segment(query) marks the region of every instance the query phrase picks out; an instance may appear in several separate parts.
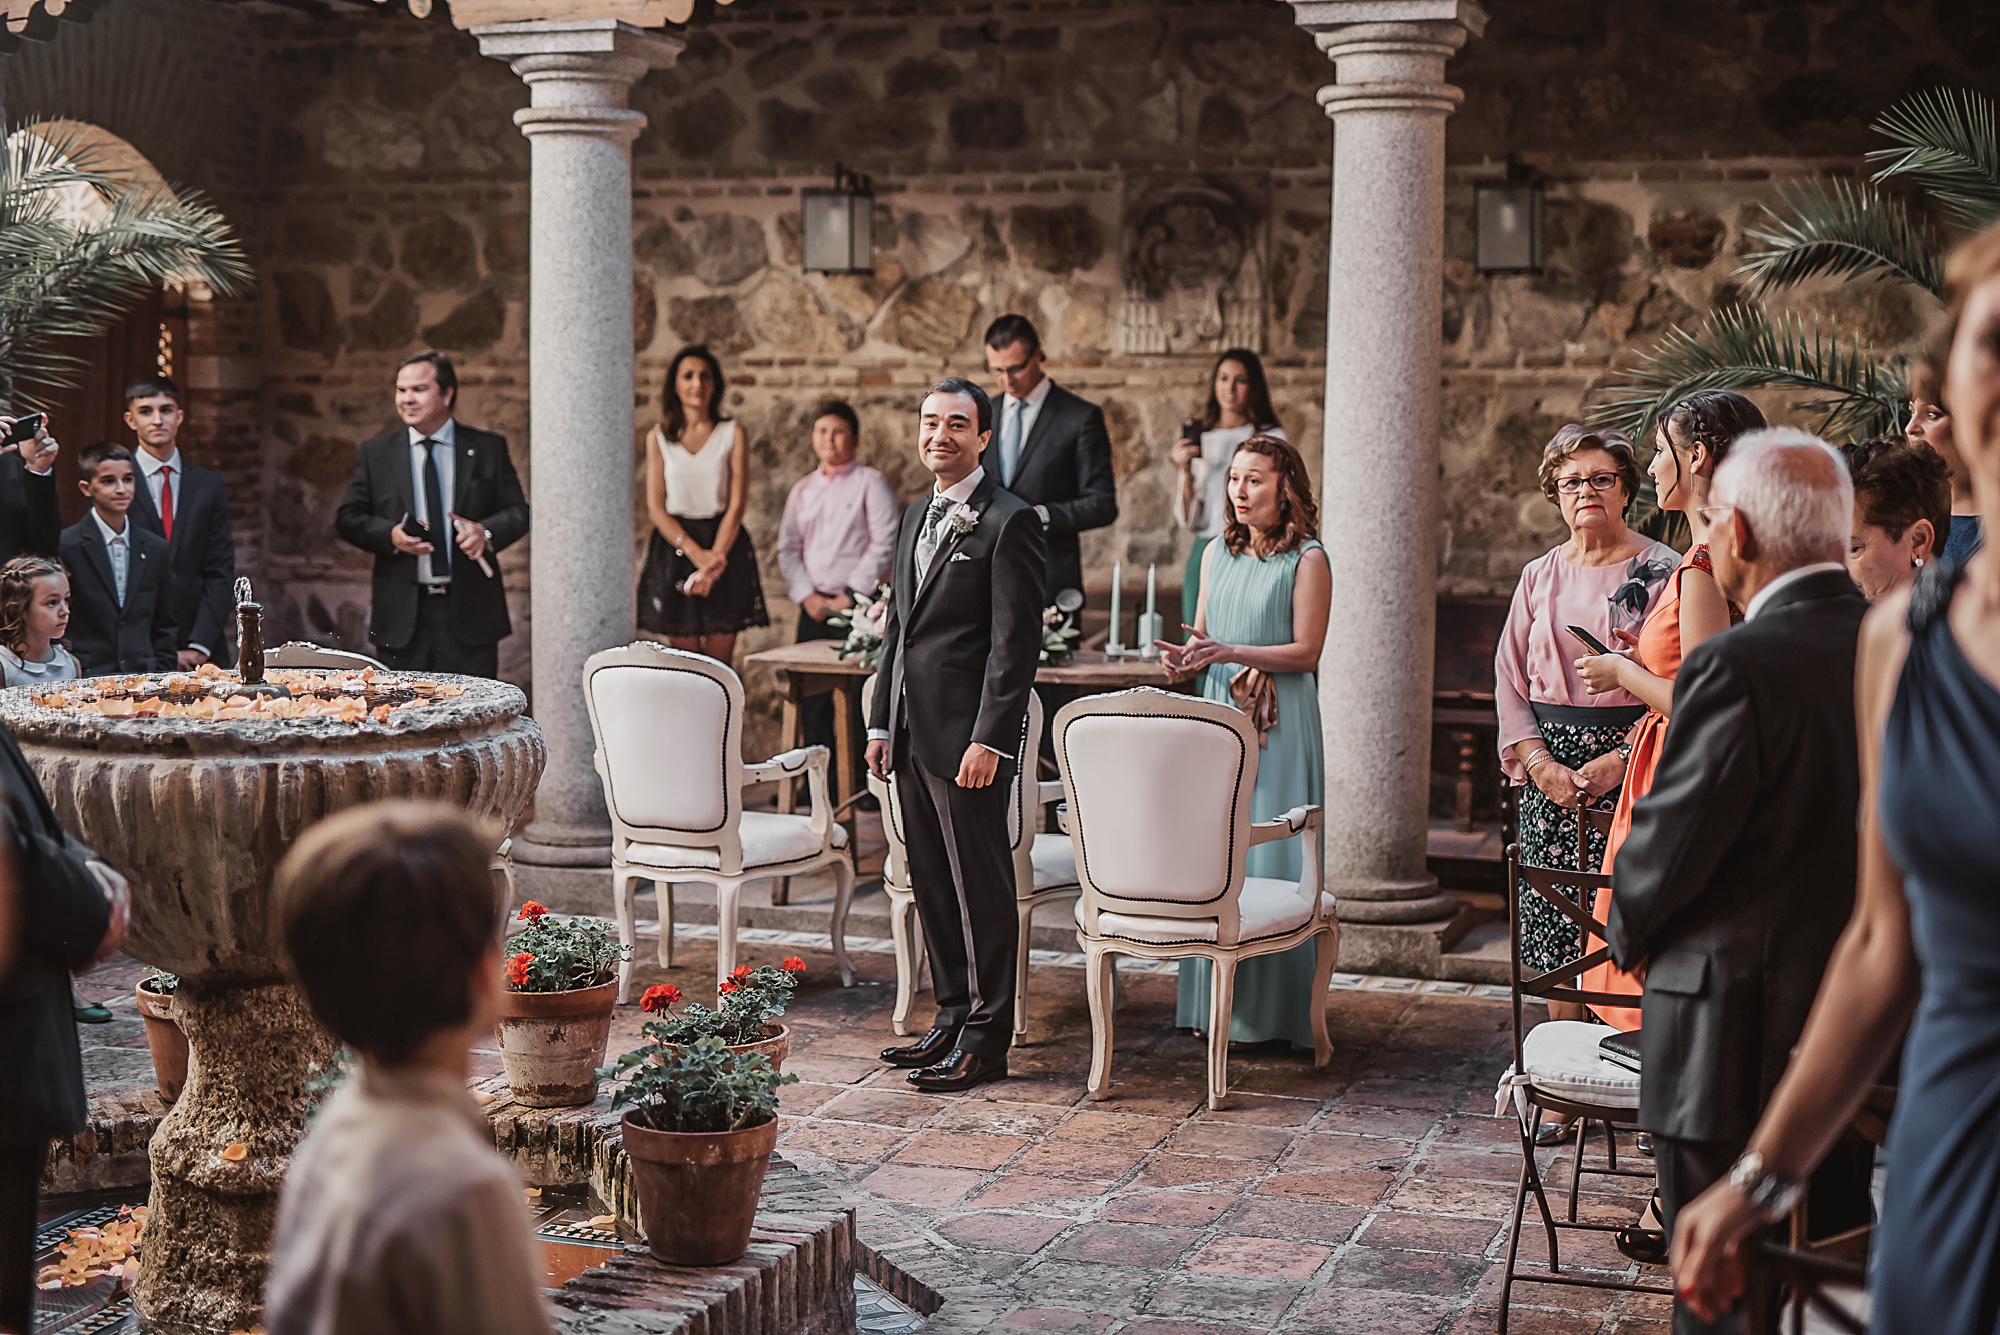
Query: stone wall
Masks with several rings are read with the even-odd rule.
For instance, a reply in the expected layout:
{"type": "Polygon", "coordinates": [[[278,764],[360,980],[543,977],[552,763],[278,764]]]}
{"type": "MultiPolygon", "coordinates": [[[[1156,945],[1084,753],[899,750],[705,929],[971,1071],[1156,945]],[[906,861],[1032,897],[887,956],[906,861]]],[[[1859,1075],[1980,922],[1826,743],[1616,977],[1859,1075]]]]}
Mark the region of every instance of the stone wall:
{"type": "MultiPolygon", "coordinates": [[[[1332,131],[1312,98],[1332,69],[1273,0],[1108,0],[1016,6],[931,0],[898,6],[743,1],[699,13],[680,63],[642,79],[632,100],[650,119],[635,147],[635,471],[673,350],[704,338],[723,355],[735,412],[755,442],[751,512],[775,624],[744,651],[790,636],[773,547],[785,489],[811,466],[807,417],[819,396],[845,395],[863,414],[862,457],[915,493],[912,417],[922,385],[948,371],[984,376],[978,334],[995,314],[1020,309],[1044,328],[1056,378],[1106,406],[1123,514],[1084,545],[1093,579],[1115,558],[1176,573],[1186,540],[1170,524],[1168,446],[1179,419],[1197,408],[1215,347],[1248,340],[1265,353],[1281,418],[1317,465],[1332,131]],[[827,278],[799,273],[798,190],[827,182],[836,159],[875,178],[879,245],[873,277],[827,278]]],[[[1441,589],[1504,595],[1523,560],[1561,536],[1532,479],[1540,445],[1636,347],[1738,295],[1737,258],[1776,182],[1797,174],[1857,174],[1873,116],[1906,89],[1944,81],[1995,89],[2000,28],[1977,0],[1600,4],[1584,0],[1510,0],[1451,68],[1468,98],[1449,126],[1441,589]],[[1472,184],[1499,176],[1511,154],[1548,178],[1548,266],[1540,277],[1482,278],[1473,271],[1472,184]]],[[[237,149],[183,148],[181,177],[213,188],[255,243],[263,281],[253,307],[209,317],[203,428],[247,457],[233,476],[247,560],[277,584],[282,631],[364,646],[368,560],[334,539],[331,521],[358,442],[388,425],[393,364],[426,342],[447,348],[461,364],[463,418],[507,434],[526,476],[526,144],[509,120],[527,91],[465,34],[397,12],[253,18],[208,0],[120,0],[76,39],[0,64],[10,110],[27,60],[50,101],[55,57],[112,68],[151,38],[138,20],[193,24],[224,145],[256,136],[254,173],[237,149]]],[[[1928,297],[1862,283],[1792,300],[1883,347],[1908,344],[1933,311],[1928,297]]],[[[511,679],[526,674],[526,544],[505,556],[518,630],[502,661],[511,679]]],[[[1344,423],[1343,448],[1399,449],[1398,422],[1344,423]]],[[[1779,395],[1772,411],[1811,424],[1779,395]]]]}

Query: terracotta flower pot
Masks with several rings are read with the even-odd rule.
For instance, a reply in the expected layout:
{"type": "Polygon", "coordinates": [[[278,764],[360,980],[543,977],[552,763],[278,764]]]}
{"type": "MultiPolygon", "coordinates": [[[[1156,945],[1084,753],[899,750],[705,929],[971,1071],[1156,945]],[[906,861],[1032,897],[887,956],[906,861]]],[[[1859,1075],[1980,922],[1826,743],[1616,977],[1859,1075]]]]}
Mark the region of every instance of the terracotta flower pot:
{"type": "Polygon", "coordinates": [[[633,1170],[642,1226],[654,1257],[670,1265],[715,1266],[735,1262],[747,1251],[762,1184],[780,1127],[777,1119],[744,1130],[715,1133],[659,1132],[635,1122],[629,1112],[622,1122],[623,1144],[633,1170]]]}
{"type": "Polygon", "coordinates": [[[789,1028],[780,1024],[769,1024],[764,1026],[765,1038],[752,1043],[727,1045],[729,1051],[739,1053],[756,1053],[767,1058],[775,1070],[782,1071],[784,1062],[789,1053],[789,1028]]]}
{"type": "Polygon", "coordinates": [[[496,1028],[506,1077],[515,1100],[532,1107],[576,1106],[591,1103],[596,1095],[595,1068],[604,1063],[617,987],[615,980],[593,987],[548,993],[504,991],[501,1000],[501,1013],[496,1028]]]}
{"type": "Polygon", "coordinates": [[[135,990],[136,1007],[143,1020],[159,1093],[163,1103],[172,1104],[177,1100],[186,1082],[189,1063],[189,1043],[175,1016],[173,995],[154,992],[142,982],[135,990]]]}

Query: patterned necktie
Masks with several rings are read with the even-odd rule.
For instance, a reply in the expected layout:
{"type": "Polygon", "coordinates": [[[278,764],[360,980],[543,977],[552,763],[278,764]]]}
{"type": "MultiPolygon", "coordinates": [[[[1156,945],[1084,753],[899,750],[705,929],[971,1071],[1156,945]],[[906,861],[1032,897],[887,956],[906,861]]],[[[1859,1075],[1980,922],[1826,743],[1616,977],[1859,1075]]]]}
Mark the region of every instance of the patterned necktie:
{"type": "Polygon", "coordinates": [[[926,514],[917,544],[917,577],[919,586],[923,583],[929,568],[942,542],[943,522],[952,504],[942,493],[934,495],[926,514]]]}
{"type": "Polygon", "coordinates": [[[443,442],[427,438],[421,442],[426,451],[423,473],[427,511],[426,519],[432,538],[431,566],[434,577],[450,578],[452,528],[443,501],[439,470],[436,463],[436,450],[443,442]]]}
{"type": "Polygon", "coordinates": [[[108,548],[114,575],[115,590],[118,604],[122,608],[125,604],[127,595],[129,551],[125,534],[119,534],[111,539],[108,548]]]}
{"type": "Polygon", "coordinates": [[[161,469],[162,480],[160,516],[165,537],[170,541],[173,535],[174,519],[173,470],[171,466],[163,465],[161,469]]]}
{"type": "Polygon", "coordinates": [[[1000,446],[1002,485],[1011,487],[1017,471],[1022,448],[1022,422],[1025,406],[1021,400],[1008,396],[1003,401],[1003,419],[1000,446]]]}

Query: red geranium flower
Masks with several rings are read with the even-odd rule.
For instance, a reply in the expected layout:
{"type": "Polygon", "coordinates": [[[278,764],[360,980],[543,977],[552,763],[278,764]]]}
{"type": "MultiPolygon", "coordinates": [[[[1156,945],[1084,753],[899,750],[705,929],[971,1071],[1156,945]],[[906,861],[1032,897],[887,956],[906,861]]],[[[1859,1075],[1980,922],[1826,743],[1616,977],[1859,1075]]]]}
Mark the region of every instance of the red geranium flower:
{"type": "Polygon", "coordinates": [[[802,958],[794,956],[786,958],[782,963],[781,967],[785,972],[800,973],[806,969],[806,965],[802,958]]]}
{"type": "Polygon", "coordinates": [[[733,980],[740,982],[749,978],[752,972],[752,967],[744,963],[736,967],[729,976],[733,980]]]}
{"type": "Polygon", "coordinates": [[[517,987],[525,986],[529,979],[529,968],[536,957],[529,952],[520,952],[515,955],[508,965],[507,972],[508,981],[517,987]]]}
{"type": "Polygon", "coordinates": [[[520,920],[535,924],[549,912],[545,907],[537,902],[529,901],[522,906],[519,915],[520,920]]]}
{"type": "Polygon", "coordinates": [[[650,1013],[662,1012],[681,1001],[683,993],[675,986],[670,984],[662,984],[649,987],[643,995],[640,1003],[642,1011],[650,1013]]]}
{"type": "Polygon", "coordinates": [[[723,981],[718,988],[718,994],[725,996],[731,994],[738,989],[738,984],[732,981],[723,981]]]}

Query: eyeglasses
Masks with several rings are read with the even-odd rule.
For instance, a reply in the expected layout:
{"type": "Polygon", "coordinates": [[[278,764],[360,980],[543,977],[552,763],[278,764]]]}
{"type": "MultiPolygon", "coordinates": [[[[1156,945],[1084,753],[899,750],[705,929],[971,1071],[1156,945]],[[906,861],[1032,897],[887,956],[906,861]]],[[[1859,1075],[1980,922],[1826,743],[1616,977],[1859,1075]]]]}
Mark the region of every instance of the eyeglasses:
{"type": "Polygon", "coordinates": [[[1713,525],[1716,521],[1718,516],[1733,511],[1738,507],[1731,505],[1717,505],[1713,506],[1698,507],[1697,513],[1705,523],[1713,525]]]}
{"type": "Polygon", "coordinates": [[[1586,484],[1595,492],[1608,492],[1621,483],[1622,479],[1619,474],[1606,472],[1594,474],[1587,477],[1572,475],[1560,477],[1555,482],[1556,489],[1563,495],[1576,495],[1582,492],[1586,484]]]}

